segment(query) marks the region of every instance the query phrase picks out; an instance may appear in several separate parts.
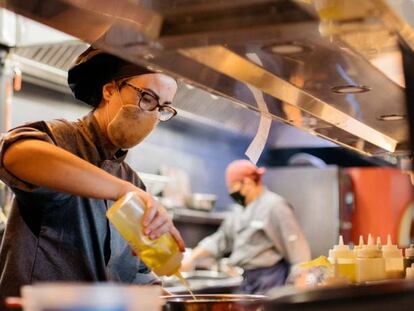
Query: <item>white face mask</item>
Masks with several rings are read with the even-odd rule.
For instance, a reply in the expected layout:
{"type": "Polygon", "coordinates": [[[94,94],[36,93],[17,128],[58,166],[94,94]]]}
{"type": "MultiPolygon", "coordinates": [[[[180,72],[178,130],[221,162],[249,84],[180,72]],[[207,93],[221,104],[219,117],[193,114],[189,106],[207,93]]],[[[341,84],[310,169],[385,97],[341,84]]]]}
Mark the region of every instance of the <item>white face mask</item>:
{"type": "Polygon", "coordinates": [[[136,105],[124,105],[119,90],[117,91],[122,104],[122,106],[113,119],[109,122],[108,106],[107,108],[108,122],[107,129],[108,137],[113,145],[122,149],[128,149],[137,145],[148,136],[158,123],[157,114],[152,112],[146,112],[136,105]]]}

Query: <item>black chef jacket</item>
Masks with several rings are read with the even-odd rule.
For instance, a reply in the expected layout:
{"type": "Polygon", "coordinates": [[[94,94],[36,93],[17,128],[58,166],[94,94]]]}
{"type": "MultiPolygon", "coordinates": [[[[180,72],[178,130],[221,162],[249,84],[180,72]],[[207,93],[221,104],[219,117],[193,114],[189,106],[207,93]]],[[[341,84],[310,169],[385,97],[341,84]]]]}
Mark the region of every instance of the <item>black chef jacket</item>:
{"type": "Polygon", "coordinates": [[[14,142],[24,139],[36,139],[48,142],[60,147],[97,166],[111,174],[144,189],[144,185],[137,175],[124,161],[127,152],[118,151],[115,155],[111,154],[108,139],[102,135],[95,117],[91,113],[82,119],[75,122],[69,122],[65,120],[42,121],[16,128],[7,133],[0,142],[0,179],[13,189],[15,197],[0,250],[0,301],[9,296],[18,296],[22,285],[45,281],[84,281],[88,282],[109,281],[125,283],[143,284],[154,283],[156,279],[149,269],[136,257],[132,256],[130,248],[115,229],[108,221],[105,214],[112,202],[71,195],[36,186],[20,180],[5,169],[3,165],[3,156],[7,148],[14,142]]]}

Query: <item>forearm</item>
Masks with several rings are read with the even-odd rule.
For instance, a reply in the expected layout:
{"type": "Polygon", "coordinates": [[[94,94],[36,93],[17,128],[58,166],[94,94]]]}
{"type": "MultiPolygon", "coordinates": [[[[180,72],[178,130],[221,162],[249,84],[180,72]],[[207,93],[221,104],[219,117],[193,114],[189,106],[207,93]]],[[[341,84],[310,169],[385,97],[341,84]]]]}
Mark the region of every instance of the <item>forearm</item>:
{"type": "Polygon", "coordinates": [[[196,247],[192,252],[190,256],[190,260],[194,262],[199,259],[201,259],[207,257],[213,256],[213,254],[211,252],[204,248],[199,246],[200,247],[196,247]]]}
{"type": "Polygon", "coordinates": [[[4,155],[3,160],[4,167],[11,173],[22,180],[35,185],[49,188],[58,191],[70,193],[75,195],[99,199],[110,199],[115,200],[125,193],[128,188],[128,183],[112,175],[63,149],[49,143],[37,140],[24,140],[15,143],[8,148],[4,155]]]}
{"type": "Polygon", "coordinates": [[[206,249],[201,246],[197,246],[191,253],[190,256],[186,257],[182,263],[180,270],[184,272],[190,271],[194,269],[196,265],[197,260],[200,259],[211,256],[212,254],[206,249]]]}

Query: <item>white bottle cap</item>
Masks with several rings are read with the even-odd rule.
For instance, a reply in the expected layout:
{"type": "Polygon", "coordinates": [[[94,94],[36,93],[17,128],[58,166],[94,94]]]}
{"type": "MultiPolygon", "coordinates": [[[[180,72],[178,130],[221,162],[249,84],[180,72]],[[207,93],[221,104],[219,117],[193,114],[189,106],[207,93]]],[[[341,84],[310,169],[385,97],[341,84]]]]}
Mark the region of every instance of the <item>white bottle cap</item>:
{"type": "Polygon", "coordinates": [[[349,247],[348,245],[344,245],[343,238],[341,234],[339,237],[338,245],[334,245],[333,249],[329,250],[329,258],[333,261],[334,259],[343,258],[353,258],[355,257],[352,251],[349,247]]]}
{"type": "Polygon", "coordinates": [[[381,237],[379,236],[378,235],[376,243],[377,247],[377,248],[381,250],[382,248],[381,237]]]}
{"type": "Polygon", "coordinates": [[[391,237],[389,234],[387,237],[387,244],[382,247],[383,256],[384,258],[397,257],[402,257],[402,251],[394,244],[392,244],[391,237]]]}
{"type": "Polygon", "coordinates": [[[362,249],[364,246],[364,242],[363,237],[361,234],[359,237],[359,244],[354,246],[354,250],[357,251],[355,250],[362,249]]]}
{"type": "Polygon", "coordinates": [[[366,246],[359,249],[357,249],[357,257],[370,258],[375,258],[382,257],[382,252],[377,247],[374,243],[371,234],[369,234],[368,238],[368,242],[366,246]]]}

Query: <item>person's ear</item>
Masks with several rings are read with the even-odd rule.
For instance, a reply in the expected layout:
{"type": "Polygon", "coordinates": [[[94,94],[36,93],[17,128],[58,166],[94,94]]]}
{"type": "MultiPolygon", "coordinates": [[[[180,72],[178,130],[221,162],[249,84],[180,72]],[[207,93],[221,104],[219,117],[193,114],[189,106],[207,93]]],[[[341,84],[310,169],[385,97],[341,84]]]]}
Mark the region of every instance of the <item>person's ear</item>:
{"type": "Polygon", "coordinates": [[[103,92],[102,96],[105,101],[109,101],[114,93],[115,93],[117,87],[114,82],[111,82],[107,83],[103,86],[102,91],[103,92]]]}

